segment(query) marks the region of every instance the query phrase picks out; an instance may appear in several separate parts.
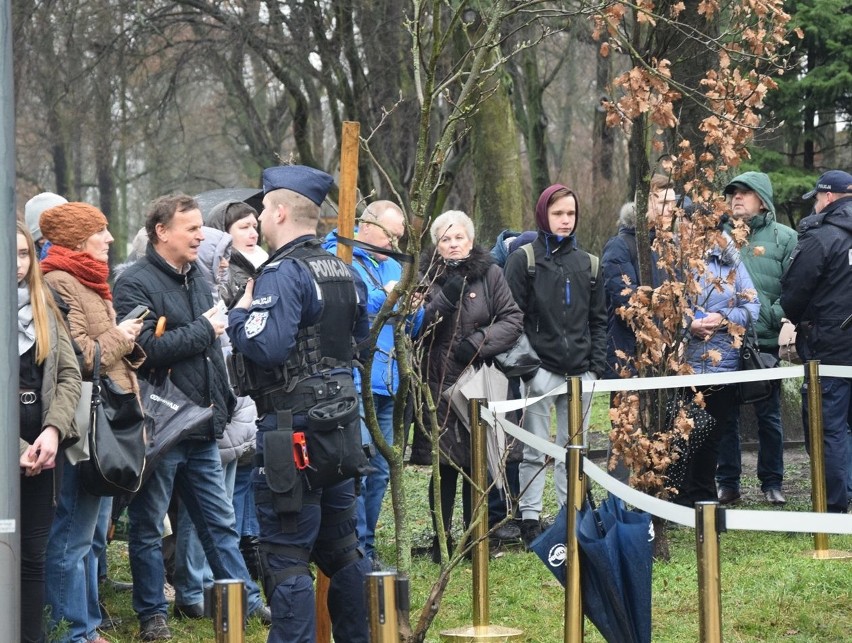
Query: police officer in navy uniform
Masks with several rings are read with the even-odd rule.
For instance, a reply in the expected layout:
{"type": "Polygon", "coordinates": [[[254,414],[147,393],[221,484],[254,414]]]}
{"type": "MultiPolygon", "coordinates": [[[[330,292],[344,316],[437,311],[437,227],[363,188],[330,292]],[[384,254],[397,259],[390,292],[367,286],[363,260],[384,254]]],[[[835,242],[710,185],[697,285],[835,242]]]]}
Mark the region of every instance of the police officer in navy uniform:
{"type": "Polygon", "coordinates": [[[357,542],[355,477],[366,472],[367,462],[361,448],[358,399],[351,374],[356,342],[365,340],[369,331],[363,285],[343,262],[325,252],[316,236],[320,207],[333,181],[329,174],[304,166],[279,166],[263,171],[263,209],[259,223],[272,252],[255,281],[248,281],[245,294],[230,312],[228,333],[235,348],[231,366],[240,394],[250,394],[259,407],[256,466],[253,477],[260,531],[260,555],[266,595],[274,618],[268,642],[311,643],[315,642],[314,589],[309,564],[312,560],[330,579],[328,602],[335,641],[366,643],[369,638],[364,583],[369,564],[357,542]]]}

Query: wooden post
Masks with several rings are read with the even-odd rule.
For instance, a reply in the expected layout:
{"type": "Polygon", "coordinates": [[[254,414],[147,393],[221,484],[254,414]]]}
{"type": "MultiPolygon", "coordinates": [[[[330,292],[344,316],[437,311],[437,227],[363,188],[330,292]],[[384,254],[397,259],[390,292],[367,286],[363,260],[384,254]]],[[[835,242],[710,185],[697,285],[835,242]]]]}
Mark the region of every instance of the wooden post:
{"type": "MultiPolygon", "coordinates": [[[[339,234],[348,238],[353,238],[356,206],[360,124],[356,122],[345,121],[343,124],[341,149],[337,229],[339,234]]],[[[330,579],[317,569],[315,609],[316,617],[316,643],[331,643],[331,626],[327,603],[330,579]]],[[[337,243],[337,256],[348,263],[352,263],[352,247],[337,243]]]]}
{"type": "MultiPolygon", "coordinates": [[[[355,208],[357,200],[357,186],[360,124],[356,122],[343,122],[341,151],[338,208],[338,218],[337,229],[339,234],[348,238],[353,238],[355,219],[355,208]]],[[[352,263],[352,247],[337,243],[337,256],[348,263],[352,263]]]]}

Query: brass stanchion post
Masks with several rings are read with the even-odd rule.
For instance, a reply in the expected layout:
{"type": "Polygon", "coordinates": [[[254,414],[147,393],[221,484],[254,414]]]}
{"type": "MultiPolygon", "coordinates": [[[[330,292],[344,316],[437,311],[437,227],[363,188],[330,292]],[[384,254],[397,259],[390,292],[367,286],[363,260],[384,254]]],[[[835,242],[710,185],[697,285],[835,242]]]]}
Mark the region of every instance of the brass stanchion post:
{"type": "MultiPolygon", "coordinates": [[[[825,454],[821,384],[819,373],[820,360],[811,360],[806,363],[805,371],[807,386],[808,421],[808,444],[811,468],[812,492],[812,504],[813,512],[827,513],[827,495],[825,469],[825,454]]],[[[828,534],[820,533],[814,533],[814,550],[811,556],[816,559],[847,559],[852,557],[852,553],[840,550],[829,549],[829,539],[828,534]]]]}
{"type": "MultiPolygon", "coordinates": [[[[827,498],[825,476],[823,429],[821,385],[819,375],[819,360],[809,360],[806,365],[807,396],[808,412],[808,432],[812,487],[812,507],[814,512],[827,512],[827,498]]],[[[814,533],[814,558],[823,558],[827,554],[829,543],[827,534],[814,533]]]]}
{"type": "Polygon", "coordinates": [[[235,579],[215,580],[212,590],[212,611],[215,639],[215,643],[244,643],[247,611],[247,597],[244,581],[235,579]]]}
{"type": "Polygon", "coordinates": [[[721,643],[722,638],[720,567],[720,532],[724,530],[724,522],[720,523],[719,517],[724,515],[720,510],[718,502],[707,501],[695,503],[696,521],[696,544],[698,571],[699,599],[699,639],[701,643],[721,643]]]}
{"type": "Polygon", "coordinates": [[[472,556],[473,576],[472,580],[473,594],[473,623],[475,627],[489,624],[488,570],[489,556],[488,548],[487,497],[486,490],[488,486],[487,475],[487,462],[486,425],[481,421],[480,406],[488,400],[470,399],[471,465],[471,504],[473,511],[472,519],[473,525],[472,538],[474,542],[472,556]]]}
{"type": "Polygon", "coordinates": [[[488,400],[470,399],[469,404],[470,430],[471,436],[471,505],[473,509],[473,528],[471,536],[474,542],[472,553],[472,600],[473,626],[440,632],[442,640],[471,642],[488,641],[511,641],[519,639],[523,634],[522,630],[489,625],[488,568],[489,561],[488,540],[487,491],[488,486],[487,469],[487,443],[486,436],[487,426],[481,419],[480,407],[488,400]]]}
{"type": "Polygon", "coordinates": [[[367,587],[371,643],[396,643],[399,638],[396,601],[396,572],[389,571],[367,573],[367,587]]]}
{"type": "Polygon", "coordinates": [[[565,570],[566,574],[564,639],[565,643],[583,641],[583,616],[580,583],[579,550],[576,534],[577,511],[582,507],[584,488],[584,478],[582,470],[582,459],[584,451],[583,436],[582,392],[580,377],[567,378],[568,425],[570,442],[566,449],[566,465],[567,487],[566,507],[567,517],[565,570]]]}

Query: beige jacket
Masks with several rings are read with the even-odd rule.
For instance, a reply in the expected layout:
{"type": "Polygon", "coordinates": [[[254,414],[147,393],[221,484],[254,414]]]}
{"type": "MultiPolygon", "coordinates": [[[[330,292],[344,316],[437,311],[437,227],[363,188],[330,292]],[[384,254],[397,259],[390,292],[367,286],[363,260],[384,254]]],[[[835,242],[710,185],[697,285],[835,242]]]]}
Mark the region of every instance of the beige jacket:
{"type": "Polygon", "coordinates": [[[72,274],[62,271],[52,271],[45,275],[46,281],[63,300],[69,308],[67,319],[72,338],[81,350],[83,358],[82,374],[84,379],[89,380],[92,376],[94,361],[95,339],[101,347],[101,375],[106,375],[121,388],[127,391],[139,392],[138,385],[134,371],[141,365],[145,358],[145,354],[137,344],[124,338],[116,326],[116,317],[112,302],[104,299],[96,292],[83,285],[72,274]]]}

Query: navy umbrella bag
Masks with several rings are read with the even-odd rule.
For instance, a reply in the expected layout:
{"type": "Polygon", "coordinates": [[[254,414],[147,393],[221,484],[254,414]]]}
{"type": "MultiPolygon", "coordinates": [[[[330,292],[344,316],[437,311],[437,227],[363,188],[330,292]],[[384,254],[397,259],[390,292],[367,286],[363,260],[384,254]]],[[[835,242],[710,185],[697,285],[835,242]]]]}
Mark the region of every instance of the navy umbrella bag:
{"type": "MultiPolygon", "coordinates": [[[[598,509],[588,499],[578,513],[577,536],[579,549],[581,592],[584,613],[609,643],[651,643],[651,608],[653,549],[653,528],[650,514],[637,511],[628,511],[621,500],[611,495],[598,509]]],[[[532,543],[531,547],[561,583],[565,585],[565,554],[566,514],[563,506],[553,526],[532,543]]]]}

